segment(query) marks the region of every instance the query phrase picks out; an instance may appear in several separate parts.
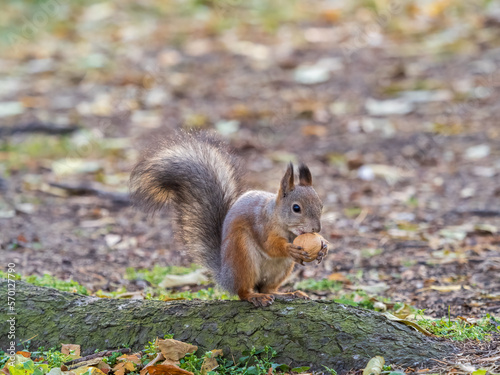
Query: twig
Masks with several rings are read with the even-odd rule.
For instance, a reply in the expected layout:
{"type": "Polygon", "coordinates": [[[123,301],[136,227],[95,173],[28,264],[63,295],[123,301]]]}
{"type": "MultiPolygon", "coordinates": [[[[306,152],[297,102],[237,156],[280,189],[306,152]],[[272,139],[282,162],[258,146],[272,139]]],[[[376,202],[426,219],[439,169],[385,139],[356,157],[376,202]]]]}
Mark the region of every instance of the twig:
{"type": "Polygon", "coordinates": [[[159,361],[165,358],[162,353],[158,353],[156,357],[145,366],[144,367],[143,369],[153,365],[159,361]]]}
{"type": "Polygon", "coordinates": [[[124,354],[126,353],[130,353],[132,349],[128,348],[123,348],[121,349],[104,351],[96,353],[79,358],[69,361],[64,363],[64,365],[69,366],[82,362],[93,359],[101,357],[104,357],[112,355],[112,353],[117,352],[124,354]]]}
{"type": "Polygon", "coordinates": [[[73,185],[57,183],[49,183],[49,185],[67,191],[71,195],[79,196],[84,195],[94,195],[105,199],[109,199],[115,203],[124,204],[129,204],[130,202],[129,194],[126,193],[110,192],[95,188],[86,184],[84,185],[73,185]]]}
{"type": "Polygon", "coordinates": [[[464,209],[466,210],[460,209],[462,210],[453,210],[448,212],[448,214],[465,215],[475,216],[482,217],[496,217],[500,216],[500,210],[486,209],[469,209],[471,210],[464,209]]]}
{"type": "Polygon", "coordinates": [[[46,123],[32,122],[12,127],[4,127],[0,128],[0,135],[5,136],[9,136],[18,133],[44,133],[52,135],[62,135],[71,133],[79,129],[75,126],[60,126],[50,123],[46,123]]]}
{"type": "Polygon", "coordinates": [[[478,362],[491,362],[495,361],[500,360],[500,356],[495,356],[497,357],[492,357],[480,359],[475,360],[478,362]]]}

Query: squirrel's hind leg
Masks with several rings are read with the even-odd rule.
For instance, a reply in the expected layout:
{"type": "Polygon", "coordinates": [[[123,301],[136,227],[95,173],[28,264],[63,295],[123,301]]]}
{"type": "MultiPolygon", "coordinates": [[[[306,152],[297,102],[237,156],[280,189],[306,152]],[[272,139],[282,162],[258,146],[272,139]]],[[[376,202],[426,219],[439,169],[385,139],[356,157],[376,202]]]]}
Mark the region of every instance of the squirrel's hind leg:
{"type": "Polygon", "coordinates": [[[238,295],[241,300],[245,300],[251,303],[255,306],[258,307],[262,307],[271,305],[274,301],[275,297],[273,294],[269,294],[250,292],[245,292],[241,291],[243,292],[238,292],[238,295]]]}
{"type": "Polygon", "coordinates": [[[274,298],[286,301],[290,301],[294,299],[310,299],[307,294],[299,290],[291,292],[278,292],[278,289],[282,283],[286,280],[292,271],[293,271],[294,265],[292,264],[287,271],[283,273],[283,275],[276,280],[271,284],[265,285],[260,289],[260,291],[267,294],[271,294],[274,298]]]}
{"type": "Polygon", "coordinates": [[[230,290],[237,293],[240,299],[251,303],[257,307],[262,307],[271,305],[275,297],[271,294],[257,293],[255,288],[258,276],[257,267],[258,267],[252,254],[252,250],[249,246],[251,237],[246,232],[248,225],[245,221],[236,221],[231,224],[231,235],[223,245],[222,270],[222,274],[231,275],[222,278],[223,283],[227,284],[230,290]]]}

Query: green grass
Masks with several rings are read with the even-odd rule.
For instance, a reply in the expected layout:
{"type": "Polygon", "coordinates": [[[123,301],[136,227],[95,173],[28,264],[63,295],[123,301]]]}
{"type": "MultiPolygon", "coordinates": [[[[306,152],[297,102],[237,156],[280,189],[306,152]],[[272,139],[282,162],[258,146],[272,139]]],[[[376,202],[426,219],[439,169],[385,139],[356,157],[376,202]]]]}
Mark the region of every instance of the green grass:
{"type": "Polygon", "coordinates": [[[343,287],[342,283],[338,281],[334,281],[326,279],[317,280],[313,279],[306,279],[297,283],[294,288],[309,291],[324,291],[337,292],[341,291],[343,287]]]}
{"type": "MultiPolygon", "coordinates": [[[[154,286],[144,289],[145,299],[158,300],[180,299],[191,300],[195,299],[206,300],[225,300],[236,299],[238,298],[216,288],[209,287],[195,291],[170,292],[157,286],[167,274],[180,275],[190,273],[199,267],[193,264],[190,268],[173,266],[165,267],[156,266],[151,270],[135,270],[131,268],[127,269],[127,273],[126,278],[130,280],[137,280],[141,279],[149,281],[154,286]]],[[[67,281],[59,279],[48,274],[41,276],[34,275],[28,276],[22,276],[18,274],[11,274],[10,278],[24,281],[37,286],[54,288],[63,291],[87,295],[91,294],[89,290],[77,282],[72,280],[67,281]]],[[[105,291],[99,290],[93,294],[98,297],[105,298],[117,298],[119,295],[127,292],[126,287],[121,288],[113,291],[105,291]]],[[[4,278],[8,278],[7,273],[0,270],[0,277],[4,278]]]]}
{"type": "MultiPolygon", "coordinates": [[[[208,372],[208,374],[216,374],[227,375],[231,374],[252,375],[263,375],[267,374],[269,369],[285,371],[304,372],[310,369],[308,367],[294,368],[292,369],[286,365],[274,362],[273,359],[277,356],[277,352],[268,345],[261,349],[252,348],[251,350],[243,352],[241,357],[237,359],[232,358],[230,359],[222,357],[217,358],[219,365],[216,370],[208,372]]],[[[180,360],[180,367],[184,369],[192,372],[196,375],[201,375],[201,365],[206,357],[211,357],[212,353],[208,352],[201,356],[191,354],[180,360]]]]}
{"type": "Polygon", "coordinates": [[[29,276],[21,276],[20,274],[11,274],[11,276],[7,276],[7,272],[1,271],[0,269],[0,278],[8,278],[12,279],[14,275],[14,279],[24,281],[37,286],[54,288],[63,291],[82,294],[85,295],[89,295],[89,291],[85,287],[81,285],[77,282],[72,280],[66,281],[56,278],[48,274],[45,274],[42,276],[33,275],[29,276]]]}
{"type": "Polygon", "coordinates": [[[500,333],[500,321],[488,314],[485,317],[473,323],[468,322],[460,319],[452,320],[451,317],[438,319],[419,319],[417,314],[417,322],[419,325],[435,335],[456,341],[475,340],[479,340],[481,341],[490,339],[492,333],[500,333]]]}
{"type": "Polygon", "coordinates": [[[155,265],[153,269],[135,269],[132,267],[127,267],[125,277],[128,280],[144,280],[148,282],[155,287],[159,285],[167,275],[183,275],[188,274],[200,268],[199,266],[193,264],[189,267],[168,266],[164,267],[155,265]]]}

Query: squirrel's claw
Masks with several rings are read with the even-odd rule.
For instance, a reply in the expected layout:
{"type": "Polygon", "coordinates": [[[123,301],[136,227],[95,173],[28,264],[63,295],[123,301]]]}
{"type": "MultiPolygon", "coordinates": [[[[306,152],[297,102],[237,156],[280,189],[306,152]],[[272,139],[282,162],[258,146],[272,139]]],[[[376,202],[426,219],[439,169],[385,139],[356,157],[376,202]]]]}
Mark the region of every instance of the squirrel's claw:
{"type": "Polygon", "coordinates": [[[255,294],[247,299],[252,304],[257,307],[263,307],[271,305],[274,302],[275,296],[271,294],[265,294],[255,293],[255,294]]]}
{"type": "Polygon", "coordinates": [[[289,244],[288,245],[288,252],[290,256],[294,259],[294,261],[302,265],[304,265],[304,261],[312,261],[312,259],[308,253],[303,249],[303,247],[295,245],[291,243],[289,244]]]}

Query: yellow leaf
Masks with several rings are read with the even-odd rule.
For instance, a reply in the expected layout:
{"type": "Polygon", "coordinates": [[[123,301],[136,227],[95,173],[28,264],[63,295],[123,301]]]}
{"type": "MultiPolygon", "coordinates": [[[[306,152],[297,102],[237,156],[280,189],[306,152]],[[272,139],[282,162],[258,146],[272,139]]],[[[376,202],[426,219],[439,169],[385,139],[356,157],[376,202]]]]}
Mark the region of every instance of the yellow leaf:
{"type": "Polygon", "coordinates": [[[436,336],[431,333],[417,324],[416,322],[408,321],[410,320],[401,319],[387,312],[383,313],[383,315],[387,317],[389,320],[398,322],[407,325],[424,334],[424,335],[431,336],[436,336]]]}
{"type": "Polygon", "coordinates": [[[124,361],[119,363],[113,367],[113,372],[114,370],[115,375],[123,375],[126,373],[130,372],[135,371],[136,367],[134,363],[128,361],[124,361]]]}
{"type": "Polygon", "coordinates": [[[384,358],[380,356],[376,356],[369,361],[367,365],[363,371],[363,375],[378,375],[381,373],[383,366],[385,362],[384,358]]]}

